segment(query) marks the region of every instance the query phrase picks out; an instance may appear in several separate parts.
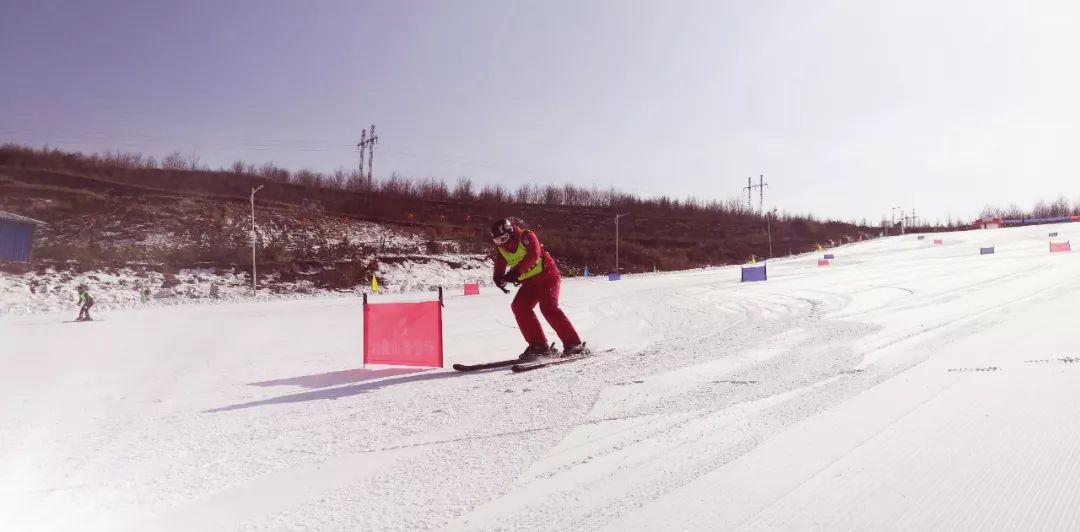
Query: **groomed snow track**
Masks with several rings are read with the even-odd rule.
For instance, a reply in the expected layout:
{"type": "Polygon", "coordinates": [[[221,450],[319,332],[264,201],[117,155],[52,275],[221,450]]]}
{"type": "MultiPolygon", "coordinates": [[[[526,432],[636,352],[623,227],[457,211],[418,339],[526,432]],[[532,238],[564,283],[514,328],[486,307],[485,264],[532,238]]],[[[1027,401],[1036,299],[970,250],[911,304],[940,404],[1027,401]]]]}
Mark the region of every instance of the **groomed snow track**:
{"type": "Polygon", "coordinates": [[[1080,529],[1080,403],[1075,392],[1080,373],[1073,327],[1080,286],[1080,257],[1047,253],[1047,230],[1069,237],[1072,225],[939,234],[943,246],[908,235],[839,247],[830,268],[818,268],[815,254],[770,262],[767,283],[740,284],[736,267],[565,282],[563,306],[593,348],[614,350],[586,360],[516,375],[505,369],[458,374],[449,365],[500,359],[521,349],[506,295],[448,298],[445,313],[447,369],[360,368],[361,314],[357,298],[168,308],[112,313],[105,322],[62,324],[56,315],[0,319],[5,371],[0,374],[0,511],[11,530],[501,530],[945,530],[1080,529]],[[996,245],[996,255],[979,256],[979,246],[996,245]]]}

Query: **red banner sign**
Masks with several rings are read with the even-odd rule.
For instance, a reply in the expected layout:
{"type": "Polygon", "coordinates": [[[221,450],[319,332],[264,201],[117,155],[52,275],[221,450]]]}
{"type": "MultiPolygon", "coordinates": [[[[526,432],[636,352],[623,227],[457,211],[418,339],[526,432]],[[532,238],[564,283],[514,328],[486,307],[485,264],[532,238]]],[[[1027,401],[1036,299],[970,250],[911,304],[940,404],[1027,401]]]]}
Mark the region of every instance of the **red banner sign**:
{"type": "Polygon", "coordinates": [[[364,306],[364,364],[380,364],[431,367],[443,367],[442,308],[439,301],[433,302],[368,304],[364,306]]]}
{"type": "Polygon", "coordinates": [[[1071,252],[1071,245],[1069,241],[1057,243],[1053,242],[1050,243],[1050,253],[1061,252],[1071,252]]]}

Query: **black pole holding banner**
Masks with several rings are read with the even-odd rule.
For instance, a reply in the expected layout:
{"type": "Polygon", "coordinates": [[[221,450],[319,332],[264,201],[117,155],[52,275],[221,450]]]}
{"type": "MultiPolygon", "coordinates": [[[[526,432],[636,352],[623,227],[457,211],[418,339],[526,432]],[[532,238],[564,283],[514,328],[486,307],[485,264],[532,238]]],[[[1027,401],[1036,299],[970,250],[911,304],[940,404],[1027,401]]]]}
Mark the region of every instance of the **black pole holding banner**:
{"type": "Polygon", "coordinates": [[[362,297],[363,304],[362,308],[363,324],[363,362],[362,367],[366,367],[368,358],[368,338],[369,331],[368,306],[368,294],[363,292],[362,297]]]}
{"type": "Polygon", "coordinates": [[[440,307],[445,307],[443,295],[443,289],[440,285],[438,288],[440,307]]]}

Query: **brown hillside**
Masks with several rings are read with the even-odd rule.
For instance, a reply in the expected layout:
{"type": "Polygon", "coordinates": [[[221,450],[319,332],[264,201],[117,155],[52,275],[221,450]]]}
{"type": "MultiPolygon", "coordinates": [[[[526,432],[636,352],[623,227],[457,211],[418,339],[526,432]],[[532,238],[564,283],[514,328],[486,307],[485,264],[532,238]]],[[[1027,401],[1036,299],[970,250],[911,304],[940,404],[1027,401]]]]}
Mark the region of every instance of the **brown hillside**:
{"type": "MultiPolygon", "coordinates": [[[[379,251],[380,242],[344,242],[340,235],[358,222],[374,222],[416,237],[401,249],[390,247],[383,252],[433,253],[446,251],[487,252],[486,228],[493,218],[516,215],[537,231],[566,273],[576,274],[587,265],[595,272],[614,270],[614,213],[629,212],[620,222],[620,266],[624,272],[678,269],[746,261],[751,254],[761,257],[770,254],[765,218],[747,213],[697,209],[634,200],[612,207],[512,203],[509,194],[484,194],[468,199],[426,199],[414,194],[396,194],[383,189],[356,191],[278,181],[255,175],[222,171],[145,168],[98,168],[82,170],[31,167],[56,161],[35,161],[0,150],[0,208],[47,221],[50,225],[40,231],[34,257],[44,262],[77,261],[85,266],[100,263],[118,265],[135,261],[176,267],[192,264],[245,267],[250,247],[249,193],[254,186],[264,186],[257,196],[259,226],[278,235],[273,241],[261,241],[260,261],[275,264],[365,262],[379,251]],[[147,235],[173,235],[168,246],[145,245],[147,235]]],[[[811,250],[817,244],[860,238],[859,229],[849,224],[800,218],[772,219],[773,252],[777,256],[811,250]]]]}

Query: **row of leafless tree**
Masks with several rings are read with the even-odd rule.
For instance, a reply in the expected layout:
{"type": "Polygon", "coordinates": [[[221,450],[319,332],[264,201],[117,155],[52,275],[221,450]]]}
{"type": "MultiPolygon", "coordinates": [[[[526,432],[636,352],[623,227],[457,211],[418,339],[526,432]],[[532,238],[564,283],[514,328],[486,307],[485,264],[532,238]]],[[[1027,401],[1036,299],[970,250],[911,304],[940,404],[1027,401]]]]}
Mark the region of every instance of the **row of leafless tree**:
{"type": "MultiPolygon", "coordinates": [[[[1063,195],[1052,201],[1038,200],[1031,209],[1022,209],[1015,202],[1006,207],[994,206],[986,206],[979,213],[979,218],[999,218],[1010,219],[1033,218],[1045,218],[1080,215],[1080,197],[1071,202],[1063,195]]],[[[950,229],[970,227],[975,220],[961,219],[955,219],[950,215],[944,220],[918,220],[917,227],[909,227],[908,230],[923,229],[950,229]]],[[[892,226],[892,221],[883,216],[877,226],[884,227],[892,226]]],[[[864,218],[857,223],[860,227],[869,227],[867,219],[864,218]]]]}
{"type": "Polygon", "coordinates": [[[1032,217],[1039,218],[1080,215],[1080,198],[1071,203],[1065,196],[1060,196],[1052,201],[1040,200],[1030,209],[1022,209],[1014,203],[1005,208],[994,206],[987,206],[979,214],[983,217],[1000,217],[1008,219],[1018,219],[1024,217],[1032,217]]]}
{"type": "Polygon", "coordinates": [[[182,170],[206,170],[206,167],[200,164],[200,157],[196,154],[185,154],[179,151],[169,154],[160,161],[153,157],[140,154],[109,150],[99,154],[84,154],[80,152],[72,152],[46,147],[38,149],[10,143],[0,144],[0,164],[14,166],[36,166],[45,168],[75,170],[128,170],[151,169],[182,170]]]}
{"type": "MultiPolygon", "coordinates": [[[[704,215],[761,215],[740,199],[716,200],[702,200],[692,197],[681,199],[667,196],[643,198],[611,188],[582,187],[571,184],[559,185],[524,184],[512,190],[498,184],[477,185],[468,177],[460,177],[451,185],[438,178],[410,178],[394,174],[384,179],[373,179],[355,170],[340,169],[328,174],[307,169],[292,171],[268,162],[259,166],[238,160],[227,168],[213,170],[200,163],[198,155],[174,152],[159,160],[139,154],[115,151],[93,154],[65,151],[49,147],[35,148],[8,143],[0,146],[0,165],[45,168],[89,172],[160,170],[213,172],[229,175],[255,176],[274,181],[312,187],[428,200],[526,204],[623,209],[637,213],[658,213],[693,216],[704,215]]],[[[785,212],[776,216],[780,221],[797,219],[816,221],[812,215],[792,215],[785,212]]]]}

